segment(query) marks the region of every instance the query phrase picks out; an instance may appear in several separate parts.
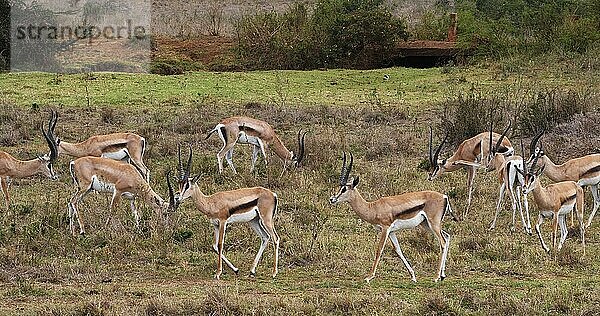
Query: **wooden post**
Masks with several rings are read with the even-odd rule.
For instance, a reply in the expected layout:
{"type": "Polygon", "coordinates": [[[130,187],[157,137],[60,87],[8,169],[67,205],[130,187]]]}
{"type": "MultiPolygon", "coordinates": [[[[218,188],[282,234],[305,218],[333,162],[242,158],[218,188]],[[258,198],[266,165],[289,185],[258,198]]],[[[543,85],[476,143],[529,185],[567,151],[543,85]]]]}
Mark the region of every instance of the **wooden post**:
{"type": "Polygon", "coordinates": [[[456,42],[457,36],[457,16],[456,12],[454,12],[450,14],[451,23],[448,29],[447,41],[450,42],[456,42]]]}

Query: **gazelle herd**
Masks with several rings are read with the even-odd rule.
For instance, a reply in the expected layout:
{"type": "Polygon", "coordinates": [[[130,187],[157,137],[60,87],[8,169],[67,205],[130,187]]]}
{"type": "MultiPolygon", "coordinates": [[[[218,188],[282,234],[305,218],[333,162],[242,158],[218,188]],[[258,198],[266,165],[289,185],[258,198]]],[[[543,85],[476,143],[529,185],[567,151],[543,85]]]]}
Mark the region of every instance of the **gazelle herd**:
{"type": "MultiPolygon", "coordinates": [[[[9,188],[11,179],[27,178],[38,174],[57,180],[52,164],[63,154],[76,157],[68,166],[76,191],[67,203],[70,233],[77,235],[74,220],[78,220],[79,234],[86,234],[78,203],[91,191],[112,194],[110,208],[113,212],[123,198],[128,199],[137,226],[140,218],[133,200],[138,197],[160,214],[169,211],[176,211],[185,200],[191,200],[197,209],[208,218],[214,229],[214,250],[217,254],[217,267],[215,278],[219,279],[223,270],[223,262],[237,274],[239,270],[225,257],[223,244],[227,227],[231,223],[247,223],[260,238],[261,243],[250,270],[251,275],[255,275],[257,266],[269,243],[273,242],[274,256],[272,276],[277,276],[280,238],[275,229],[278,195],[264,187],[242,188],[205,195],[197,184],[202,175],[191,175],[193,152],[190,144],[186,164],[182,162],[180,145],[178,151],[177,176],[172,179],[170,170],[165,174],[169,198],[166,202],[150,185],[150,169],[142,162],[147,140],[133,133],[118,133],[91,136],[86,140],[75,143],[63,142],[54,134],[59,114],[52,110],[47,129],[41,128],[41,133],[48,145],[49,153],[27,161],[19,160],[0,150],[0,187],[5,198],[6,209],[10,211],[9,188]],[[171,180],[176,180],[177,188],[173,188],[171,180]]],[[[600,154],[594,154],[570,160],[561,165],[555,165],[544,153],[540,140],[543,133],[538,134],[532,139],[527,160],[521,140],[521,156],[515,155],[515,149],[507,136],[511,126],[510,122],[501,134],[495,133],[491,124],[489,130],[463,141],[449,158],[439,158],[442,150],[449,137],[448,133],[434,151],[433,130],[429,130],[429,162],[431,166],[428,179],[432,181],[444,173],[462,169],[467,170],[467,196],[466,207],[461,217],[465,219],[471,206],[474,180],[478,169],[497,172],[500,183],[499,196],[490,229],[494,228],[506,191],[512,202],[512,229],[515,230],[515,217],[518,210],[525,233],[532,233],[527,196],[532,195],[540,214],[535,229],[544,251],[551,251],[542,238],[541,225],[546,218],[553,221],[552,245],[556,250],[560,250],[568,234],[566,215],[573,214],[578,219],[583,251],[585,255],[585,233],[600,205],[600,154]],[[584,187],[591,187],[594,206],[588,220],[584,221],[584,187]],[[539,182],[542,174],[557,183],[544,186],[539,182]],[[557,243],[558,227],[562,233],[557,243]]],[[[354,154],[344,152],[338,191],[328,199],[331,204],[347,202],[360,219],[377,227],[380,231],[374,262],[366,281],[373,279],[385,245],[389,239],[412,279],[416,283],[415,272],[402,251],[396,234],[398,230],[421,227],[433,234],[440,244],[440,256],[436,281],[444,280],[451,235],[442,229],[442,220],[446,214],[458,221],[447,195],[433,191],[418,191],[366,201],[358,191],[359,177],[350,177],[354,161],[354,154]]],[[[253,149],[250,172],[254,170],[257,159],[261,155],[267,165],[269,147],[283,162],[282,175],[289,166],[299,167],[305,157],[305,132],[299,131],[297,135],[297,152],[289,151],[269,123],[251,118],[238,116],[224,119],[208,132],[207,139],[215,132],[224,144],[217,154],[218,173],[223,173],[223,158],[227,162],[233,173],[237,173],[232,160],[234,146],[238,143],[251,145],[253,149]]]]}

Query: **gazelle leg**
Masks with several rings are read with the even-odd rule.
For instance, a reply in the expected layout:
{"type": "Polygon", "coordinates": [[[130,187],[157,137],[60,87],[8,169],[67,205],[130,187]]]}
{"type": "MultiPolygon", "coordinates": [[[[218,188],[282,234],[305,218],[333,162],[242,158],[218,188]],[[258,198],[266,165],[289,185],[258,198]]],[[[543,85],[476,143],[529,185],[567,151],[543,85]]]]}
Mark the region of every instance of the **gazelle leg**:
{"type": "Polygon", "coordinates": [[[595,215],[600,206],[600,193],[598,192],[599,186],[598,184],[590,186],[594,202],[593,209],[590,215],[586,225],[586,228],[590,226],[595,215]]]}
{"type": "Polygon", "coordinates": [[[222,268],[223,246],[224,238],[226,227],[226,222],[224,221],[220,221],[219,224],[218,230],[217,249],[218,255],[217,270],[215,276],[215,277],[218,281],[222,272],[222,268]]]}
{"type": "Polygon", "coordinates": [[[69,225],[72,235],[75,236],[74,218],[76,217],[80,228],[80,235],[84,235],[85,231],[83,221],[78,213],[77,204],[82,201],[85,196],[89,193],[91,189],[85,190],[79,190],[70,200],[68,204],[69,216],[69,225]]]}
{"type": "Polygon", "coordinates": [[[385,244],[389,234],[389,227],[382,227],[379,239],[378,246],[376,250],[376,254],[375,258],[370,274],[365,280],[368,284],[375,276],[376,269],[381,257],[385,244]]]}
{"type": "Polygon", "coordinates": [[[411,282],[416,282],[416,277],[414,271],[409,263],[403,254],[395,233],[396,232],[391,232],[389,235],[389,239],[390,239],[394,247],[396,252],[402,261],[409,273],[411,277],[411,282]]]}
{"type": "Polygon", "coordinates": [[[553,232],[552,234],[553,248],[556,249],[557,245],[558,224],[558,213],[554,213],[552,218],[553,220],[553,232]]]}
{"type": "Polygon", "coordinates": [[[538,217],[538,221],[536,225],[535,224],[535,229],[540,241],[543,248],[546,252],[549,252],[550,250],[545,243],[542,237],[540,229],[541,224],[544,222],[544,218],[541,213],[538,217]]]}
{"type": "Polygon", "coordinates": [[[568,231],[566,223],[566,215],[559,215],[558,218],[558,220],[561,232],[561,238],[560,238],[557,250],[559,250],[561,249],[563,244],[567,237],[568,231]]]}
{"type": "Polygon", "coordinates": [[[499,200],[498,198],[495,215],[492,223],[489,229],[492,230],[495,228],[496,222],[499,215],[500,210],[505,191],[505,185],[503,182],[500,187],[499,200]]]}
{"type": "Polygon", "coordinates": [[[256,162],[258,158],[258,154],[260,153],[261,149],[259,146],[255,145],[253,145],[252,160],[250,171],[251,172],[254,170],[256,162]]]}
{"type": "Polygon", "coordinates": [[[473,189],[474,179],[476,172],[476,171],[475,167],[469,166],[467,168],[466,166],[467,172],[467,186],[468,196],[466,209],[463,218],[467,218],[466,217],[469,211],[472,199],[473,189]]]}
{"type": "Polygon", "coordinates": [[[265,165],[268,165],[268,161],[266,153],[267,145],[259,138],[257,138],[259,146],[260,146],[260,150],[263,156],[265,163],[265,165]]]}
{"type": "Polygon", "coordinates": [[[234,166],[232,158],[233,156],[233,152],[234,148],[233,147],[227,151],[226,154],[226,160],[228,164],[232,170],[235,175],[237,172],[234,166]]]}
{"type": "Polygon", "coordinates": [[[274,262],[272,275],[273,279],[277,274],[278,272],[278,268],[279,248],[280,238],[276,232],[274,228],[274,224],[272,218],[270,219],[266,218],[262,218],[260,223],[269,235],[272,240],[273,240],[274,254],[274,262]]]}
{"type": "Polygon", "coordinates": [[[440,251],[441,255],[439,265],[438,273],[437,277],[434,282],[442,281],[445,277],[445,264],[447,256],[448,247],[449,247],[450,236],[445,232],[441,231],[441,225],[433,223],[427,220],[422,223],[422,225],[427,227],[434,235],[440,244],[440,251]]]}
{"type": "Polygon", "coordinates": [[[445,242],[442,254],[441,264],[442,263],[440,271],[440,281],[444,279],[446,277],[445,272],[445,270],[449,248],[449,244],[451,239],[451,236],[446,232],[442,230],[440,230],[441,234],[444,239],[445,242]]]}
{"type": "Polygon", "coordinates": [[[223,159],[228,152],[234,147],[235,143],[236,142],[225,143],[225,140],[224,140],[221,135],[222,141],[223,139],[224,144],[222,148],[217,154],[218,165],[219,169],[219,173],[223,173],[223,159]]]}
{"type": "Polygon", "coordinates": [[[262,256],[262,255],[268,244],[269,238],[270,238],[268,233],[265,229],[260,222],[260,218],[257,216],[256,218],[249,222],[249,224],[254,231],[258,234],[261,239],[261,244],[259,249],[255,257],[252,267],[250,271],[251,276],[255,276],[257,266],[262,256]]]}
{"type": "MultiPolygon", "coordinates": [[[[582,188],[578,186],[577,190],[577,194],[575,208],[574,210],[578,220],[580,227],[581,238],[582,242],[583,256],[585,256],[585,230],[586,226],[584,224],[584,192],[582,188]]],[[[592,189],[594,189],[593,186],[592,189]]]]}
{"type": "Polygon", "coordinates": [[[141,230],[139,223],[140,221],[140,217],[136,207],[135,206],[135,200],[133,196],[130,198],[128,198],[128,199],[130,203],[130,208],[134,217],[135,221],[136,228],[139,230],[141,230]]]}
{"type": "MultiPolygon", "coordinates": [[[[219,224],[217,222],[215,225],[214,223],[215,240],[213,245],[213,249],[218,255],[219,253],[219,244],[218,242],[220,238],[219,228],[219,224]]],[[[234,266],[223,254],[221,254],[221,258],[226,265],[230,268],[237,274],[239,270],[239,269],[234,266]]]]}
{"type": "Polygon", "coordinates": [[[527,195],[526,195],[521,192],[520,195],[522,197],[525,210],[525,214],[527,221],[527,231],[531,236],[532,232],[531,223],[529,209],[529,205],[527,197],[527,195]]]}
{"type": "Polygon", "coordinates": [[[0,187],[2,190],[5,198],[5,202],[6,210],[9,211],[9,198],[10,200],[8,189],[8,177],[0,177],[0,187]]]}

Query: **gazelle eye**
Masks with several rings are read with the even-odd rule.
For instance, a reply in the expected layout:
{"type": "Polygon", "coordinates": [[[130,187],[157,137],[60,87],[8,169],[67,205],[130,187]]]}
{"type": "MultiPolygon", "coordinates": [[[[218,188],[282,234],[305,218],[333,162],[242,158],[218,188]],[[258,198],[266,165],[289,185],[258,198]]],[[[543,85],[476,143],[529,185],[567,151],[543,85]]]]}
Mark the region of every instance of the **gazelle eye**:
{"type": "Polygon", "coordinates": [[[341,193],[345,193],[347,190],[348,189],[344,186],[343,188],[342,186],[341,193]]]}

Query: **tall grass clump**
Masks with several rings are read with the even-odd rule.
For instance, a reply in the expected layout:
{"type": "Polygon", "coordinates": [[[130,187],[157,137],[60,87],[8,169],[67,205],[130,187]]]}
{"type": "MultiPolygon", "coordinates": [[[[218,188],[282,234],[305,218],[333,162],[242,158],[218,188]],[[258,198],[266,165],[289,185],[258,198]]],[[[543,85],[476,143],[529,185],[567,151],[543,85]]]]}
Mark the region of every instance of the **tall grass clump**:
{"type": "Polygon", "coordinates": [[[513,135],[531,135],[542,130],[548,131],[561,124],[572,120],[580,115],[594,111],[600,103],[597,94],[590,90],[556,89],[533,89],[529,91],[506,91],[484,95],[476,91],[462,94],[442,102],[443,114],[439,129],[443,132],[448,131],[450,142],[458,142],[484,131],[489,130],[490,122],[494,123],[494,129],[497,133],[506,125],[508,121],[512,121],[513,135]]]}

